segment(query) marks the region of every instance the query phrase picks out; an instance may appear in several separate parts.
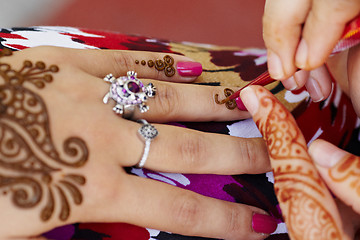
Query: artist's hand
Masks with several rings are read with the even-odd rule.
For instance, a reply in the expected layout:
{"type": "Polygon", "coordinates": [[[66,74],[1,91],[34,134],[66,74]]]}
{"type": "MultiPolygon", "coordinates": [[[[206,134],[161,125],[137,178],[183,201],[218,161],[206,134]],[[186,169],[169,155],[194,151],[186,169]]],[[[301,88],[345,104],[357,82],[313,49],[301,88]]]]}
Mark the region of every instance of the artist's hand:
{"type": "MultiPolygon", "coordinates": [[[[227,202],[207,197],[160,182],[131,175],[125,172],[124,168],[136,165],[142,156],[145,144],[136,133],[142,125],[122,118],[111,110],[115,104],[112,100],[106,106],[103,102],[103,97],[109,90],[110,84],[103,81],[105,75],[112,72],[116,77],[126,75],[128,70],[135,70],[144,84],[151,82],[157,87],[156,96],[147,102],[150,109],[145,114],[135,110],[134,120],[143,118],[150,122],[193,121],[218,121],[239,119],[248,116],[240,111],[230,111],[212,101],[214,94],[223,92],[223,87],[213,87],[176,83],[193,81],[196,77],[189,59],[176,55],[169,55],[174,61],[175,74],[170,77],[156,68],[141,64],[141,60],[160,60],[167,54],[146,52],[98,50],[80,50],[49,47],[39,47],[25,50],[0,59],[0,191],[0,239],[36,236],[57,226],[78,222],[124,222],[146,227],[187,235],[231,239],[262,239],[267,236],[254,231],[273,231],[276,226],[266,215],[264,211],[255,207],[227,202]],[[187,77],[180,76],[179,72],[187,72],[187,77]],[[44,61],[45,65],[40,63],[36,61],[44,61]],[[43,73],[48,69],[52,71],[43,73]]],[[[163,124],[154,124],[160,134],[152,141],[145,168],[161,172],[219,174],[263,173],[270,170],[269,160],[264,142],[260,139],[243,139],[224,135],[207,133],[163,124]]]]}
{"type": "Polygon", "coordinates": [[[360,220],[360,193],[360,159],[336,148],[328,143],[318,140],[311,145],[309,156],[305,139],[290,112],[265,88],[258,86],[253,86],[244,89],[241,93],[241,99],[255,121],[267,144],[275,181],[274,187],[291,239],[316,240],[341,239],[352,239],[359,228],[360,220]],[[342,200],[336,202],[325,184],[342,200]],[[317,163],[316,167],[313,160],[317,163]]]}
{"type": "Polygon", "coordinates": [[[354,237],[359,229],[360,219],[360,158],[340,149],[333,145],[323,140],[316,140],[309,146],[309,152],[316,165],[315,165],[326,184],[339,201],[338,202],[339,210],[342,214],[343,225],[348,235],[353,239],[359,239],[354,237]]]}
{"type": "Polygon", "coordinates": [[[279,80],[283,80],[292,76],[297,68],[308,70],[314,69],[322,65],[327,59],[343,32],[345,24],[359,14],[360,10],[360,1],[354,0],[341,1],[337,0],[295,0],[291,1],[285,0],[267,0],[263,20],[263,35],[266,46],[268,50],[268,63],[269,71],[272,77],[279,80]]]}
{"type": "Polygon", "coordinates": [[[336,82],[345,93],[349,96],[352,101],[353,106],[358,116],[360,116],[360,67],[360,46],[356,46],[346,51],[342,52],[330,57],[327,61],[327,67],[324,65],[311,71],[302,70],[295,73],[294,76],[287,80],[282,81],[285,87],[290,90],[292,88],[290,83],[295,81],[298,88],[305,86],[313,101],[318,101],[325,100],[330,95],[332,88],[332,83],[331,76],[333,76],[336,82]]]}

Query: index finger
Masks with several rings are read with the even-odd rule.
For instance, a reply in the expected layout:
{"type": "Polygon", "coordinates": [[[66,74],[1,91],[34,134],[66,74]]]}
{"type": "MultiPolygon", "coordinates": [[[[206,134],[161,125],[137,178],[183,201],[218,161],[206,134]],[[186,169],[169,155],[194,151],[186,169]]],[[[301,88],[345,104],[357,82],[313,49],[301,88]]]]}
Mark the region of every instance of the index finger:
{"type": "Polygon", "coordinates": [[[309,70],[316,68],[323,64],[331,53],[342,34],[347,23],[358,15],[360,11],[360,1],[356,0],[338,1],[340,0],[314,0],[310,11],[307,17],[302,34],[302,39],[299,45],[296,55],[296,64],[298,68],[309,70]]]}
{"type": "Polygon", "coordinates": [[[268,50],[268,64],[269,72],[274,79],[281,80],[288,78],[296,72],[295,61],[295,54],[300,38],[303,24],[310,9],[311,4],[311,0],[295,0],[291,1],[285,0],[267,0],[265,6],[263,20],[263,36],[265,44],[268,50]]]}
{"type": "Polygon", "coordinates": [[[202,72],[202,64],[187,57],[175,54],[144,51],[114,50],[86,49],[88,50],[56,47],[43,46],[34,48],[26,49],[22,51],[24,56],[31,56],[36,50],[36,55],[41,55],[49,58],[53,58],[58,63],[69,63],[70,67],[75,67],[93,76],[103,78],[110,73],[117,77],[126,76],[128,71],[136,71],[139,78],[145,78],[176,82],[193,82],[202,72]]]}

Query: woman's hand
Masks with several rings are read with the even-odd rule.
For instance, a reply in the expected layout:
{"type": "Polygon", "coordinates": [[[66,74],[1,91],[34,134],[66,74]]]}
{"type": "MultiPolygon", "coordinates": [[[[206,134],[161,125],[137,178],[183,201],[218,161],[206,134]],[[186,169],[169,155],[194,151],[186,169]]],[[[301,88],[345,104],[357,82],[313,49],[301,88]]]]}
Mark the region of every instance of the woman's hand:
{"type": "MultiPolygon", "coordinates": [[[[249,116],[242,111],[229,111],[212,100],[215,93],[223,93],[223,87],[211,87],[177,83],[173,82],[189,82],[195,79],[199,72],[198,65],[186,57],[169,54],[173,60],[174,76],[167,76],[165,72],[147,64],[149,60],[162,60],[166,54],[158,53],[129,51],[79,50],[50,47],[39,47],[25,50],[0,59],[0,188],[2,192],[0,199],[1,212],[0,219],[0,239],[25,238],[37,235],[58,226],[78,222],[123,222],[188,235],[232,239],[262,239],[268,236],[258,232],[268,233],[276,229],[276,223],[267,217],[264,211],[254,207],[213,199],[160,182],[127,174],[123,167],[136,166],[144,152],[144,142],[136,135],[141,124],[121,118],[112,111],[114,102],[104,105],[103,98],[111,86],[102,80],[109,72],[117,77],[126,75],[127,71],[134,70],[144,84],[151,82],[157,89],[156,97],[148,99],[149,111],[142,113],[135,109],[134,119],[145,119],[150,122],[163,123],[173,121],[219,121],[240,119],[249,116]],[[143,66],[142,60],[148,61],[143,66]]],[[[152,143],[145,167],[152,170],[166,172],[220,174],[262,173],[270,170],[269,160],[264,142],[260,139],[244,139],[228,136],[201,132],[169,125],[154,124],[159,133],[152,143]]]]}
{"type": "Polygon", "coordinates": [[[266,142],[274,175],[275,182],[274,187],[291,239],[317,240],[340,239],[353,239],[359,227],[360,219],[358,214],[360,209],[359,198],[359,158],[346,153],[323,141],[315,141],[310,148],[311,158],[308,152],[306,142],[291,113],[265,88],[258,86],[254,86],[244,89],[241,93],[241,98],[246,107],[251,114],[266,142]],[[342,201],[336,202],[327,188],[326,183],[342,201]],[[316,167],[313,161],[317,162],[316,167]],[[349,205],[352,209],[345,205],[349,205]]]}
{"type": "Polygon", "coordinates": [[[279,80],[283,80],[288,78],[294,74],[297,68],[308,70],[314,69],[322,65],[327,59],[343,32],[346,23],[357,16],[360,11],[360,2],[357,0],[340,1],[336,0],[297,0],[293,1],[281,0],[267,0],[266,2],[263,20],[263,35],[266,46],[268,50],[268,63],[269,71],[272,77],[279,80]]]}

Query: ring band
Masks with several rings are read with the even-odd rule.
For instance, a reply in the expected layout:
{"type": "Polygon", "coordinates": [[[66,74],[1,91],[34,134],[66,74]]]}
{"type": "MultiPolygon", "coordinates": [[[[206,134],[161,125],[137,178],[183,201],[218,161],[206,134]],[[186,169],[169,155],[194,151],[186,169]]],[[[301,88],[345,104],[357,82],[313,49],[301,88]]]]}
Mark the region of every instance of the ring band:
{"type": "Polygon", "coordinates": [[[124,106],[123,112],[121,116],[126,119],[132,119],[133,115],[134,115],[135,107],[134,105],[128,105],[124,106]]]}
{"type": "Polygon", "coordinates": [[[141,119],[137,121],[143,125],[139,128],[138,132],[141,138],[141,139],[145,141],[145,145],[144,149],[143,154],[140,160],[136,166],[138,168],[143,168],[143,167],[145,164],[149,154],[151,141],[158,135],[158,132],[156,128],[145,120],[146,119],[141,119]]]}
{"type": "Polygon", "coordinates": [[[126,119],[131,119],[134,113],[135,107],[137,105],[141,113],[143,113],[149,110],[149,106],[145,104],[149,97],[154,97],[156,93],[156,87],[151,83],[144,85],[137,77],[137,73],[133,71],[128,71],[126,76],[115,78],[112,74],[108,74],[104,79],[104,81],[110,83],[110,88],[108,93],[104,96],[103,101],[106,105],[111,97],[116,103],[116,104],[113,110],[115,113],[120,115],[126,119]]]}

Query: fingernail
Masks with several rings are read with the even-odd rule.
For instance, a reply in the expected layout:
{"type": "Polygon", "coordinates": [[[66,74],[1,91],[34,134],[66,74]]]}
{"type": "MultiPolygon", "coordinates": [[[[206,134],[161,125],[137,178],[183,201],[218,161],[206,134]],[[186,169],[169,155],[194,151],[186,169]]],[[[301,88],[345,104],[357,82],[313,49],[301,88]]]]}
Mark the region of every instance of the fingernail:
{"type": "Polygon", "coordinates": [[[283,78],[284,76],[284,74],[282,64],[280,59],[278,55],[273,52],[269,50],[268,55],[268,70],[272,78],[279,80],[283,78]]]}
{"type": "Polygon", "coordinates": [[[256,213],[253,215],[252,222],[252,227],[255,232],[260,233],[270,234],[274,232],[276,230],[277,226],[277,222],[275,218],[271,216],[256,213]]]}
{"type": "Polygon", "coordinates": [[[285,80],[281,81],[285,88],[291,91],[292,91],[298,88],[297,82],[295,80],[294,76],[291,77],[285,80]]]}
{"type": "Polygon", "coordinates": [[[235,101],[239,110],[243,111],[247,111],[247,110],[240,97],[239,97],[235,99],[235,101]]]}
{"type": "Polygon", "coordinates": [[[306,67],[307,63],[308,51],[308,47],[306,41],[303,39],[302,38],[298,46],[298,48],[296,54],[296,66],[301,69],[304,69],[306,67]]]}
{"type": "Polygon", "coordinates": [[[256,95],[256,94],[252,88],[253,87],[245,87],[240,93],[240,97],[243,104],[245,108],[251,115],[255,115],[258,109],[259,105],[258,99],[256,95]]]}
{"type": "Polygon", "coordinates": [[[322,140],[317,140],[310,145],[309,149],[309,153],[311,157],[317,165],[318,165],[325,168],[330,168],[336,165],[339,161],[343,159],[346,154],[347,153],[341,150],[340,150],[332,144],[322,140]]]}
{"type": "Polygon", "coordinates": [[[202,67],[201,63],[197,62],[177,62],[177,70],[180,76],[189,77],[196,77],[201,75],[202,71],[202,67]]]}
{"type": "Polygon", "coordinates": [[[310,77],[309,78],[306,84],[307,91],[308,91],[313,101],[314,102],[318,102],[323,100],[324,98],[324,96],[318,83],[314,78],[310,77]]]}

